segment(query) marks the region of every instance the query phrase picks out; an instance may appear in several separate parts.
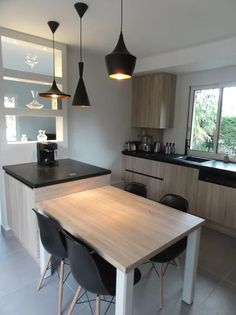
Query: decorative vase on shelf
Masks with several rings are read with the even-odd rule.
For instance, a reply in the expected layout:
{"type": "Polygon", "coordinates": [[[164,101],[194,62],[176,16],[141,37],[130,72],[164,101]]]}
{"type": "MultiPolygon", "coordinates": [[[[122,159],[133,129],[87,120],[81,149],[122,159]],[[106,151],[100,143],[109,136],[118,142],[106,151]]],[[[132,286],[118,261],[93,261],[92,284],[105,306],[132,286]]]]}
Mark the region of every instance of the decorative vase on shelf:
{"type": "Polygon", "coordinates": [[[28,139],[26,134],[22,134],[21,138],[21,142],[27,142],[28,140],[28,139]]]}
{"type": "Polygon", "coordinates": [[[41,109],[45,106],[44,105],[39,103],[38,100],[38,91],[36,90],[31,90],[31,93],[33,98],[32,102],[31,102],[28,104],[26,106],[31,109],[41,109]]]}
{"type": "Polygon", "coordinates": [[[38,132],[39,132],[37,136],[37,137],[38,142],[43,142],[47,141],[47,135],[44,133],[47,131],[43,130],[39,130],[38,132]]]}

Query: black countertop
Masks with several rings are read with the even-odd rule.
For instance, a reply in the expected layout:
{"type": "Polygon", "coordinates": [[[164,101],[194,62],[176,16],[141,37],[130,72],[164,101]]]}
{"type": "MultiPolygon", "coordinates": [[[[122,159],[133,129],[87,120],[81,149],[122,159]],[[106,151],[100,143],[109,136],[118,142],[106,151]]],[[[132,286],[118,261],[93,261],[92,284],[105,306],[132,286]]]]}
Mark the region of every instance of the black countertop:
{"type": "Polygon", "coordinates": [[[58,162],[58,166],[51,167],[47,166],[41,166],[36,163],[29,163],[13,165],[2,166],[6,173],[12,176],[28,186],[32,188],[36,188],[77,180],[98,176],[104,175],[111,174],[111,171],[103,168],[98,167],[71,159],[59,159],[58,162]]]}
{"type": "Polygon", "coordinates": [[[158,161],[173,164],[180,165],[188,167],[194,168],[216,174],[217,175],[228,176],[232,178],[236,179],[236,163],[224,163],[223,161],[211,160],[204,162],[201,163],[187,160],[185,160],[181,158],[183,155],[174,154],[170,155],[166,155],[162,153],[153,153],[137,152],[133,152],[123,151],[122,153],[125,155],[141,158],[146,159],[158,161]]]}

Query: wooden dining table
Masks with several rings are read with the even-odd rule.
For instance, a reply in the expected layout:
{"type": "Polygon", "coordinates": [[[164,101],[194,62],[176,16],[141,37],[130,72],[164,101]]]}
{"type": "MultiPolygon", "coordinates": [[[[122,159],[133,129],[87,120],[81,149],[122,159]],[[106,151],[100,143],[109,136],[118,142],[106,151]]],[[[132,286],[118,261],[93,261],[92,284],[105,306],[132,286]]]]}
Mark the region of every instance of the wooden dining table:
{"type": "Polygon", "coordinates": [[[96,250],[98,254],[115,267],[117,271],[116,290],[116,298],[115,315],[131,315],[133,307],[133,289],[134,269],[185,236],[188,235],[184,276],[183,293],[182,297],[183,301],[189,304],[193,303],[195,279],[197,268],[200,236],[200,232],[204,219],[176,210],[154,201],[141,197],[111,186],[105,186],[93,189],[42,202],[37,205],[37,209],[42,211],[59,221],[63,228],[75,236],[81,239],[96,250]]]}

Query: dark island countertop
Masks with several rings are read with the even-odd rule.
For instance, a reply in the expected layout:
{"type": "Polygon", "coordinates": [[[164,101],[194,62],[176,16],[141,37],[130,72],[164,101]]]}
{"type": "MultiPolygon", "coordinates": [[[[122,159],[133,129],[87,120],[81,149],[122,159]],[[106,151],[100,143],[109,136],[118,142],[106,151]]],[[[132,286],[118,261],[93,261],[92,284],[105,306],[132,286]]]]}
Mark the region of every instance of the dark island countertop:
{"type": "Polygon", "coordinates": [[[124,155],[151,160],[158,161],[166,163],[174,164],[194,168],[201,170],[206,171],[213,174],[221,176],[226,176],[236,180],[236,163],[225,163],[222,161],[215,160],[211,160],[204,162],[199,162],[182,159],[183,155],[177,154],[168,155],[161,153],[155,153],[135,152],[131,152],[123,151],[122,154],[124,155]]]}
{"type": "Polygon", "coordinates": [[[111,171],[109,170],[81,162],[71,159],[59,159],[58,162],[58,166],[51,167],[47,166],[41,166],[36,163],[29,163],[3,166],[3,170],[7,173],[26,185],[32,188],[37,188],[45,186],[53,185],[71,181],[84,179],[86,178],[99,176],[111,174],[111,171]]]}

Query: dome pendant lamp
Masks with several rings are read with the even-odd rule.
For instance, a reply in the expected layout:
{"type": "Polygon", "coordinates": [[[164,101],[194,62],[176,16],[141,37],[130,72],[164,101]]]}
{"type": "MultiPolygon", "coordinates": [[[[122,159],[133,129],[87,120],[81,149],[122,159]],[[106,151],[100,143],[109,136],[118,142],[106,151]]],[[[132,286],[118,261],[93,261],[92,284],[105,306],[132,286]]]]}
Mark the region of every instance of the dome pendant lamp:
{"type": "Polygon", "coordinates": [[[86,107],[91,106],[87,93],[83,78],[83,72],[84,64],[82,60],[82,18],[88,8],[88,5],[84,3],[79,2],[74,5],[74,6],[80,18],[80,60],[78,66],[79,64],[79,79],[72,104],[74,106],[86,107]]]}
{"type": "Polygon", "coordinates": [[[136,57],[129,52],[126,47],[124,40],[122,31],[123,25],[123,0],[121,0],[121,29],[119,39],[115,48],[112,52],[105,57],[108,73],[110,78],[119,80],[126,79],[130,79],[133,73],[135,67],[136,61],[136,57]]]}
{"type": "Polygon", "coordinates": [[[68,94],[66,94],[59,90],[59,89],[57,86],[55,78],[55,49],[54,34],[59,26],[59,23],[55,21],[50,21],[49,20],[48,25],[53,35],[53,82],[51,87],[47,92],[39,93],[39,96],[42,97],[52,99],[61,99],[59,100],[65,99],[70,97],[70,95],[68,94]]]}

